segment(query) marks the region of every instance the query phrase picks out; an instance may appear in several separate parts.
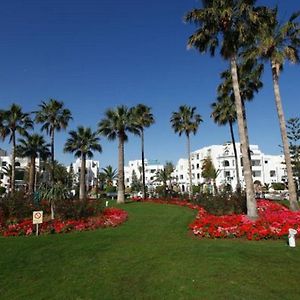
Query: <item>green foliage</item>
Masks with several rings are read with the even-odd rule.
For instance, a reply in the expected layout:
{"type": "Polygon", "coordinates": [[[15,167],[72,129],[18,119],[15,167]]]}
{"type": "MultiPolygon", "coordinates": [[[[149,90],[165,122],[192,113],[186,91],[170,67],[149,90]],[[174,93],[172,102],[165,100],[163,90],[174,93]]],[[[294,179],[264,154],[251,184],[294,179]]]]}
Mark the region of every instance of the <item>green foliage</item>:
{"type": "Polygon", "coordinates": [[[0,187],[0,195],[1,195],[5,194],[6,190],[6,188],[1,186],[0,187]]]}
{"type": "Polygon", "coordinates": [[[214,165],[210,156],[208,156],[203,160],[202,167],[201,172],[202,170],[202,177],[208,180],[215,180],[219,174],[220,171],[215,169],[214,165]]]}
{"type": "Polygon", "coordinates": [[[65,220],[68,219],[73,219],[77,220],[83,218],[94,216],[96,216],[102,213],[105,207],[105,201],[103,200],[91,200],[85,201],[87,200],[71,199],[65,199],[67,200],[57,202],[55,207],[56,211],[56,213],[60,218],[65,220]]]}
{"type": "Polygon", "coordinates": [[[300,179],[300,118],[290,118],[287,122],[287,130],[288,130],[287,134],[288,138],[290,141],[290,153],[292,161],[293,173],[297,180],[297,181],[299,187],[300,179]]]}
{"type": "Polygon", "coordinates": [[[132,177],[131,190],[133,192],[138,192],[142,191],[142,187],[143,187],[141,180],[139,179],[138,178],[135,171],[133,169],[132,173],[132,177]]]}
{"type": "Polygon", "coordinates": [[[272,188],[275,190],[282,190],[286,189],[286,187],[284,183],[278,182],[273,182],[272,184],[272,188]]]}
{"type": "Polygon", "coordinates": [[[117,191],[117,187],[115,186],[109,185],[105,187],[105,192],[108,193],[115,193],[117,191]]]}
{"type": "Polygon", "coordinates": [[[192,188],[193,194],[196,194],[201,192],[201,186],[199,185],[193,185],[192,188]]]}
{"type": "Polygon", "coordinates": [[[18,220],[31,216],[33,211],[35,207],[31,198],[25,196],[24,192],[22,191],[17,191],[13,194],[8,194],[1,198],[0,199],[0,223],[9,220],[15,219],[18,220]]]}
{"type": "Polygon", "coordinates": [[[202,194],[195,199],[194,201],[201,206],[207,210],[210,214],[219,215],[239,214],[248,212],[247,211],[246,198],[245,194],[231,193],[224,192],[216,195],[206,194],[202,194]]]}

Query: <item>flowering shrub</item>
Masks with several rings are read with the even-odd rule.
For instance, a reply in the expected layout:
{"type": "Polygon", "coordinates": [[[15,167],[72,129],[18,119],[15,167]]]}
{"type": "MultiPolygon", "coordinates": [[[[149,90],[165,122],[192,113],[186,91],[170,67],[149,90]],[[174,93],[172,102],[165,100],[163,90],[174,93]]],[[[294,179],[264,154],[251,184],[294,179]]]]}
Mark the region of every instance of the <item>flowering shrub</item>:
{"type": "MultiPolygon", "coordinates": [[[[128,213],[120,209],[114,208],[106,208],[101,215],[87,218],[79,220],[54,220],[42,223],[39,230],[41,234],[58,233],[65,233],[73,231],[78,231],[93,230],[99,228],[109,227],[113,226],[114,227],[126,221],[128,217],[128,213]]],[[[0,231],[3,236],[10,236],[31,235],[35,233],[35,226],[32,224],[32,220],[27,219],[17,223],[12,223],[5,226],[0,227],[0,231]]]]}
{"type": "Polygon", "coordinates": [[[282,237],[288,235],[288,229],[291,228],[296,229],[299,236],[300,234],[300,212],[293,212],[284,206],[274,202],[266,200],[258,200],[257,203],[259,218],[254,221],[250,220],[245,214],[235,214],[220,216],[210,214],[203,208],[197,204],[193,204],[187,201],[182,201],[178,199],[174,199],[167,201],[159,199],[148,199],[147,202],[175,204],[176,205],[184,206],[198,210],[196,218],[189,226],[190,230],[198,237],[217,238],[234,238],[245,237],[249,240],[272,239],[277,239],[282,237]]]}

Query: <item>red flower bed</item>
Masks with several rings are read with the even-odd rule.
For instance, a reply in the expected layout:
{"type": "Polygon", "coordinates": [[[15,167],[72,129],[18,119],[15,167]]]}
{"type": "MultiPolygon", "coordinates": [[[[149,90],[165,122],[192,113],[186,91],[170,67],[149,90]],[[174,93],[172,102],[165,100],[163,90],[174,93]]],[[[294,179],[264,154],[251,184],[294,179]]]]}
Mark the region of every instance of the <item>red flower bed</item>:
{"type": "MultiPolygon", "coordinates": [[[[106,208],[101,216],[94,217],[78,220],[54,220],[42,223],[39,230],[41,234],[56,233],[65,233],[73,231],[78,231],[93,230],[99,228],[110,227],[114,227],[126,221],[128,217],[128,213],[120,209],[114,208],[106,208]]],[[[35,225],[32,224],[32,219],[28,220],[24,220],[18,223],[2,227],[0,230],[3,236],[10,236],[31,235],[35,233],[34,231],[35,225]]]]}
{"type": "Polygon", "coordinates": [[[199,237],[216,238],[234,238],[245,237],[249,240],[272,239],[277,239],[282,237],[288,235],[288,229],[291,228],[296,229],[299,236],[300,234],[300,212],[292,212],[287,208],[275,202],[264,200],[258,200],[257,203],[259,218],[254,221],[250,220],[247,216],[242,214],[236,215],[215,216],[208,213],[201,207],[184,200],[174,199],[167,201],[159,199],[148,199],[147,202],[161,203],[166,204],[173,204],[182,206],[186,206],[192,209],[197,209],[198,211],[196,218],[189,226],[193,233],[199,237]]]}

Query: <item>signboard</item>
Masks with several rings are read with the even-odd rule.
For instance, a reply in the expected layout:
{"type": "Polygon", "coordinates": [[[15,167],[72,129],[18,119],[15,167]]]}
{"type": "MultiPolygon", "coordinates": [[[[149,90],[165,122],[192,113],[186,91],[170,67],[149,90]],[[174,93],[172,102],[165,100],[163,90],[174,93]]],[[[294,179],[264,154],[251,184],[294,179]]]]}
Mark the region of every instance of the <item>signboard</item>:
{"type": "Polygon", "coordinates": [[[34,211],[33,214],[33,224],[39,224],[43,223],[43,211],[34,211]]]}

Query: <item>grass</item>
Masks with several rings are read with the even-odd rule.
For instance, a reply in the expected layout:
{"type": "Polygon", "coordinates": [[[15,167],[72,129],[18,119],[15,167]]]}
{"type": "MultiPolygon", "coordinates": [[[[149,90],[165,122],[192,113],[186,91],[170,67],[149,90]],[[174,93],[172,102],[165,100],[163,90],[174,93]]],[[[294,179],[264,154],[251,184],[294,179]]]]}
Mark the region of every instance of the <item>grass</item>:
{"type": "Polygon", "coordinates": [[[162,205],[147,203],[133,203],[120,206],[129,212],[129,221],[117,228],[111,228],[88,232],[34,237],[0,238],[0,291],[1,299],[269,299],[299,299],[300,291],[300,273],[298,269],[300,265],[300,252],[298,248],[290,249],[284,241],[273,241],[253,242],[242,240],[199,240],[188,234],[187,227],[194,217],[196,212],[186,208],[170,205],[162,205]]]}

